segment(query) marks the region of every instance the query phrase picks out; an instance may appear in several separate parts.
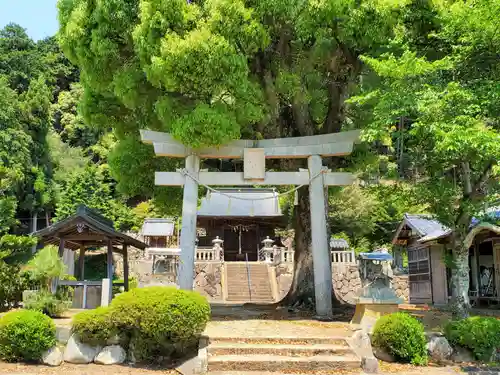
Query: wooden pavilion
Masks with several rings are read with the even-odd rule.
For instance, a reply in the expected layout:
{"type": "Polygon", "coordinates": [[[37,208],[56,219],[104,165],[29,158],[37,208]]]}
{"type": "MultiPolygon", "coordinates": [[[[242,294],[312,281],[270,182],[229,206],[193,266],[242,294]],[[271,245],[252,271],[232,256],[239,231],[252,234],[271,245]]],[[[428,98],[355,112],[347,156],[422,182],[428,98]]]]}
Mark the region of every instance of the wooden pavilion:
{"type": "MultiPolygon", "coordinates": [[[[126,292],[129,288],[128,246],[132,246],[139,249],[144,250],[147,246],[146,244],[115,230],[112,221],[107,219],[98,213],[83,205],[79,205],[75,214],[52,225],[31,234],[39,239],[39,243],[44,245],[51,244],[55,245],[59,247],[59,256],[63,256],[65,250],[75,251],[79,251],[79,260],[77,276],[80,281],[75,283],[75,285],[84,286],[85,291],[87,285],[95,285],[95,282],[90,282],[84,281],[84,259],[86,248],[107,247],[107,275],[110,285],[110,297],[113,277],[113,252],[119,253],[123,255],[124,275],[124,284],[119,284],[124,286],[126,292]]],[[[65,282],[69,286],[71,282],[65,282]]]]}

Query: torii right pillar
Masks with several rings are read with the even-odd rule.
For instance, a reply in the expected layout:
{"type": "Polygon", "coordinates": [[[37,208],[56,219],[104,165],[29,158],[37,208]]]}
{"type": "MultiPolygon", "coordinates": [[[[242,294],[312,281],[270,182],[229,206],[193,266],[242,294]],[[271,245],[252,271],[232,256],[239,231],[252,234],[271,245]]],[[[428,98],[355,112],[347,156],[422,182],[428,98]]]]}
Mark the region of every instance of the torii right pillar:
{"type": "Polygon", "coordinates": [[[308,157],[308,167],[311,180],[309,190],[311,226],[312,249],[315,293],[316,314],[318,318],[328,320],[333,318],[332,311],[332,297],[333,289],[331,265],[331,259],[327,234],[326,207],[324,188],[324,179],[321,173],[323,168],[321,155],[313,155],[308,157]],[[314,175],[318,177],[313,179],[314,175]]]}

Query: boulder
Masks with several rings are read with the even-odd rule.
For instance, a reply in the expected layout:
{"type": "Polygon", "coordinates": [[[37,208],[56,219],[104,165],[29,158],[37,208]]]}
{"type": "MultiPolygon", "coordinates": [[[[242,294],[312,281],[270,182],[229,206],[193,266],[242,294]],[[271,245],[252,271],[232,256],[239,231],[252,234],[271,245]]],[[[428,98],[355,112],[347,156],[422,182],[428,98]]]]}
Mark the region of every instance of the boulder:
{"type": "Polygon", "coordinates": [[[427,344],[427,348],[429,356],[435,361],[440,362],[444,361],[450,358],[453,352],[453,350],[445,337],[435,336],[431,336],[427,344]]]}
{"type": "Polygon", "coordinates": [[[384,349],[376,347],[373,348],[373,353],[376,358],[385,362],[389,362],[391,363],[396,362],[396,361],[395,357],[384,349]]]}
{"type": "Polygon", "coordinates": [[[61,350],[57,347],[53,347],[47,351],[42,355],[42,363],[49,366],[60,366],[63,361],[63,354],[61,350]]]}
{"type": "Polygon", "coordinates": [[[101,347],[93,347],[89,345],[80,342],[77,335],[73,334],[69,339],[66,348],[64,352],[64,361],[69,363],[78,364],[87,364],[92,362],[97,354],[100,352],[101,347]]]}
{"type": "Polygon", "coordinates": [[[458,363],[469,363],[474,361],[474,357],[470,350],[467,349],[459,346],[455,347],[455,348],[451,358],[452,361],[458,363]]]}
{"type": "Polygon", "coordinates": [[[120,364],[124,362],[126,358],[126,352],[121,346],[117,345],[110,345],[112,346],[107,346],[103,348],[95,358],[94,362],[98,364],[109,365],[120,364]]]}
{"type": "Polygon", "coordinates": [[[379,367],[378,360],[373,356],[367,356],[361,358],[361,366],[362,368],[365,373],[370,374],[378,373],[379,367]]]}

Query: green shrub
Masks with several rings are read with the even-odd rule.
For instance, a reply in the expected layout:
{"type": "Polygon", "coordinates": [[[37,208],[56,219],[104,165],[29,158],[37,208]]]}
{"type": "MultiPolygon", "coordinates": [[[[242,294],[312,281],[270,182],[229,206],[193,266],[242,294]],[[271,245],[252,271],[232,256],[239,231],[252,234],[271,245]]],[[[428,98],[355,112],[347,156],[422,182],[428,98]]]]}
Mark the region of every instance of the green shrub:
{"type": "Polygon", "coordinates": [[[0,320],[0,358],[6,361],[15,361],[19,360],[32,361],[39,360],[44,352],[52,347],[56,344],[56,329],[54,324],[50,318],[37,311],[21,310],[17,310],[5,314],[0,320]]]}
{"type": "Polygon", "coordinates": [[[97,309],[84,311],[74,316],[72,320],[72,331],[77,334],[82,342],[97,346],[98,345],[104,345],[108,339],[116,335],[118,331],[112,321],[108,307],[98,307],[97,309]]]}
{"type": "Polygon", "coordinates": [[[17,307],[22,300],[22,294],[27,284],[26,279],[22,277],[19,271],[19,267],[15,265],[10,265],[1,260],[0,261],[0,311],[9,309],[15,307],[17,307]]]}
{"type": "Polygon", "coordinates": [[[204,297],[195,292],[180,290],[170,287],[150,287],[134,289],[118,296],[110,303],[110,313],[114,322],[120,330],[126,331],[131,339],[131,343],[134,347],[134,353],[137,360],[151,360],[161,356],[178,356],[182,355],[196,345],[210,317],[210,306],[204,297]]]}
{"type": "Polygon", "coordinates": [[[44,290],[41,290],[37,292],[29,295],[24,303],[24,308],[29,310],[33,310],[41,312],[51,317],[61,317],[63,313],[67,311],[71,306],[72,302],[65,297],[65,295],[63,299],[61,295],[55,295],[48,291],[44,290]]]}
{"type": "Polygon", "coordinates": [[[465,319],[456,321],[451,321],[445,328],[445,333],[447,338],[451,344],[465,347],[471,350],[476,358],[480,360],[489,361],[494,348],[500,348],[500,320],[493,317],[482,317],[476,316],[465,319]]]}
{"type": "Polygon", "coordinates": [[[416,318],[404,313],[395,313],[383,316],[378,320],[374,327],[373,338],[374,345],[385,350],[399,360],[417,365],[423,365],[427,363],[427,354],[425,333],[423,325],[416,318]]]}
{"type": "MultiPolygon", "coordinates": [[[[136,278],[132,277],[130,278],[129,279],[129,290],[135,289],[138,288],[138,281],[136,278]]],[[[124,290],[122,286],[115,286],[114,284],[113,289],[113,295],[116,295],[123,292],[124,290]]],[[[113,283],[124,283],[124,279],[122,277],[121,279],[115,280],[114,279],[113,283]]]]}
{"type": "Polygon", "coordinates": [[[73,332],[77,333],[82,341],[94,345],[103,345],[106,340],[118,334],[126,337],[123,341],[130,343],[130,347],[137,361],[153,361],[161,358],[182,356],[192,349],[196,348],[201,334],[205,328],[210,316],[210,307],[206,299],[198,293],[180,290],[168,287],[151,287],[147,288],[139,288],[120,294],[113,300],[108,308],[99,308],[95,310],[82,312],[73,318],[73,332]]]}

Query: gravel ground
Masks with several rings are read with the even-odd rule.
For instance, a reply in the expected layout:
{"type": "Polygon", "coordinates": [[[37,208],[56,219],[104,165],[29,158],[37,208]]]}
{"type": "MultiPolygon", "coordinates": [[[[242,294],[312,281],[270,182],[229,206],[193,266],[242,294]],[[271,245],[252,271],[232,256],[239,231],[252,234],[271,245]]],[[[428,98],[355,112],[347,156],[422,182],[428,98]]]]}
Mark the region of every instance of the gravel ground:
{"type": "Polygon", "coordinates": [[[105,366],[92,364],[86,365],[78,365],[64,364],[58,367],[50,367],[42,365],[32,365],[13,363],[0,363],[0,375],[84,375],[175,375],[179,375],[178,371],[156,368],[141,368],[125,366],[105,366]]]}

